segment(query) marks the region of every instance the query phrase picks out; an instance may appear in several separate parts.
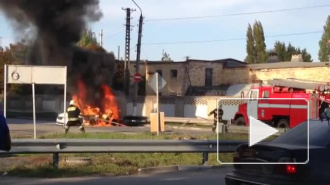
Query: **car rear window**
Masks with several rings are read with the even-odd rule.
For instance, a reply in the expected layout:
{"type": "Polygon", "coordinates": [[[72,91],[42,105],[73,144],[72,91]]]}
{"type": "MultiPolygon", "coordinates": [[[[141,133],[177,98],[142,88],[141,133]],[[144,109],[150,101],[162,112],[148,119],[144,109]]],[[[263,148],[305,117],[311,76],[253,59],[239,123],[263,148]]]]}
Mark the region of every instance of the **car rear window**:
{"type": "MultiPolygon", "coordinates": [[[[309,123],[309,145],[325,147],[329,145],[330,131],[330,126],[326,121],[324,122],[317,121],[313,120],[312,119],[309,123]]],[[[307,122],[303,122],[294,128],[290,130],[278,137],[273,140],[272,143],[280,143],[296,145],[302,146],[307,146],[307,122]]]]}

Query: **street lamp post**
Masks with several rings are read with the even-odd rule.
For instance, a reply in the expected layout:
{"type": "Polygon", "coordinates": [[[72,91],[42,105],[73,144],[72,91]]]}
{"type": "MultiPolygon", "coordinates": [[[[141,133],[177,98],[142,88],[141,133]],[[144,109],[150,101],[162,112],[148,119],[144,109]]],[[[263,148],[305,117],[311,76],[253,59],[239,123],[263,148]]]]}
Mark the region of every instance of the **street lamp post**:
{"type": "MultiPolygon", "coordinates": [[[[135,69],[136,74],[139,73],[140,57],[141,49],[141,45],[142,31],[143,21],[142,10],[134,0],[132,0],[136,6],[140,9],[141,15],[140,13],[139,23],[138,36],[137,49],[137,53],[135,69]]],[[[137,105],[138,87],[138,83],[140,82],[135,81],[134,87],[133,104],[133,115],[136,116],[137,112],[137,105]]]]}

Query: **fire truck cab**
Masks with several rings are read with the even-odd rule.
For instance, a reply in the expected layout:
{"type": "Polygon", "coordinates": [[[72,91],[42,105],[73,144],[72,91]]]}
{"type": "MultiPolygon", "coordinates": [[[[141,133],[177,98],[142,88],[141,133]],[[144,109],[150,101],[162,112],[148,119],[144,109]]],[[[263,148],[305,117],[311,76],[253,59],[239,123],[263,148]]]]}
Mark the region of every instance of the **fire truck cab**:
{"type": "Polygon", "coordinates": [[[283,82],[283,80],[276,80],[265,85],[261,83],[257,85],[252,86],[250,91],[245,99],[245,103],[239,105],[238,110],[234,117],[233,124],[249,126],[249,117],[251,116],[270,125],[281,128],[292,128],[308,119],[319,118],[319,113],[323,111],[325,107],[328,107],[328,103],[330,103],[330,94],[326,94],[325,91],[330,89],[323,85],[309,82],[296,82],[289,80],[283,82]],[[314,90],[307,91],[311,89],[314,90]]]}

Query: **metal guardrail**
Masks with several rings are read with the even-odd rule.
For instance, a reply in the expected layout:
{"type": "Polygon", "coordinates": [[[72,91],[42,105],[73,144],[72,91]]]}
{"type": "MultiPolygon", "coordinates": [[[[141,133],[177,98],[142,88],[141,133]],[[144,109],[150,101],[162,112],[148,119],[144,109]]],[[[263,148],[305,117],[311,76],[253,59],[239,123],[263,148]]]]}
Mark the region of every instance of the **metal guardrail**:
{"type": "Polygon", "coordinates": [[[53,166],[58,169],[59,153],[203,153],[203,158],[202,163],[206,164],[208,160],[208,153],[216,153],[219,145],[219,153],[232,153],[237,147],[239,145],[247,142],[241,141],[221,141],[218,146],[216,140],[118,140],[96,139],[45,139],[39,139],[35,140],[31,139],[18,139],[12,141],[12,147],[11,151],[7,152],[0,151],[0,155],[3,154],[36,154],[53,153],[53,166]]]}

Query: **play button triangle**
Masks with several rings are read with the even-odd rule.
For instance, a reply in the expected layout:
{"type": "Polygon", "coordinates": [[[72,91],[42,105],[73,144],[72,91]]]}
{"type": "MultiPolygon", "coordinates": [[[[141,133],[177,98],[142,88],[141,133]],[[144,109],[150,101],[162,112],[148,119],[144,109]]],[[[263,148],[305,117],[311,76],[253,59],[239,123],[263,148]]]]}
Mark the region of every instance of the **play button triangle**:
{"type": "Polygon", "coordinates": [[[257,143],[272,135],[273,135],[279,131],[272,127],[271,127],[260,121],[251,116],[249,118],[250,125],[249,128],[249,146],[255,145],[257,143]]]}

